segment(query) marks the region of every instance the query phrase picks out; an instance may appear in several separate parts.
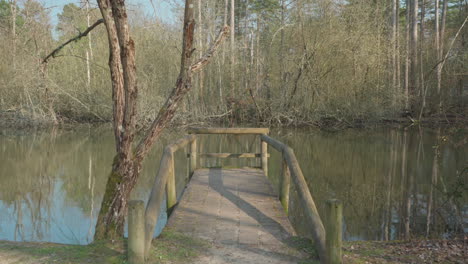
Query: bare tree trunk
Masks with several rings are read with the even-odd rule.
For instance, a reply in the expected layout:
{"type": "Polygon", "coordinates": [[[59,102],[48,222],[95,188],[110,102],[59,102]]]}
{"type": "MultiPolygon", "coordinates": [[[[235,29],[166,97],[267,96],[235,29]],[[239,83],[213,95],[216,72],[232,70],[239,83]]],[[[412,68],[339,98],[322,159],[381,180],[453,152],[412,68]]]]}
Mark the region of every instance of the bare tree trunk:
{"type": "Polygon", "coordinates": [[[427,87],[425,87],[424,65],[423,61],[424,57],[424,45],[425,39],[424,35],[425,27],[425,7],[426,3],[425,0],[420,0],[422,1],[421,5],[420,32],[420,58],[419,56],[420,62],[420,81],[421,89],[420,93],[421,97],[421,108],[419,116],[419,120],[421,120],[425,106],[426,106],[426,101],[427,87]]]}
{"type": "Polygon", "coordinates": [[[114,105],[114,130],[117,152],[106,188],[96,226],[95,239],[112,238],[123,236],[123,228],[128,198],[138,179],[143,161],[149,152],[152,146],[172,119],[179,104],[185,95],[192,87],[192,74],[199,71],[208,63],[228,32],[228,28],[224,27],[205,55],[195,63],[191,63],[191,58],[193,51],[195,22],[193,18],[194,10],[193,0],[186,0],[180,72],[173,90],[150,127],[134,150],[132,144],[134,140],[136,116],[136,106],[135,52],[133,40],[129,36],[127,16],[123,0],[112,1],[110,6],[106,0],[99,0],[98,3],[107,28],[110,48],[110,65],[112,81],[114,105]]]}
{"type": "Polygon", "coordinates": [[[96,22],[82,33],[66,42],[54,50],[42,60],[44,67],[48,60],[65,46],[71,42],[85,36],[100,23],[104,22],[107,31],[109,48],[109,65],[111,76],[113,107],[113,128],[116,145],[116,155],[114,159],[110,175],[108,179],[95,230],[95,240],[122,237],[128,199],[131,191],[134,187],[139,176],[143,160],[163,130],[173,118],[178,105],[184,96],[191,88],[191,82],[192,74],[198,72],[209,63],[215,52],[228,33],[229,28],[224,26],[208,51],[196,62],[192,64],[191,59],[193,48],[195,22],[193,18],[193,0],[186,0],[180,73],[175,86],[166,102],[139,144],[133,149],[134,138],[136,131],[136,109],[137,89],[135,55],[135,44],[129,33],[129,26],[125,4],[125,0],[110,1],[106,0],[97,0],[103,18],[96,22]]]}
{"type": "Polygon", "coordinates": [[[396,60],[397,52],[397,43],[396,45],[397,39],[397,23],[398,17],[397,4],[398,0],[393,0],[392,5],[392,36],[391,40],[392,50],[392,88],[394,89],[393,102],[394,106],[396,103],[396,96],[399,91],[397,88],[397,64],[396,60]]]}
{"type": "Polygon", "coordinates": [[[439,60],[437,75],[438,73],[437,79],[438,83],[439,101],[439,110],[440,114],[442,112],[443,102],[443,97],[441,89],[442,75],[443,62],[441,62],[444,56],[443,57],[444,51],[444,39],[446,23],[448,1],[444,0],[442,10],[441,24],[440,28],[439,39],[439,51],[438,56],[439,60]]]}
{"type": "MultiPolygon", "coordinates": [[[[285,0],[281,0],[281,25],[280,23],[281,30],[279,55],[280,73],[280,91],[283,90],[283,98],[287,98],[287,90],[285,86],[285,75],[284,54],[284,41],[285,35],[284,31],[285,19],[285,10],[286,12],[285,0]]],[[[283,101],[287,102],[287,99],[283,101]]]]}
{"type": "Polygon", "coordinates": [[[405,99],[405,111],[409,111],[410,108],[409,103],[409,78],[410,60],[409,56],[410,50],[410,17],[411,11],[410,0],[406,0],[406,43],[405,64],[405,85],[404,89],[405,99]]]}
{"type": "Polygon", "coordinates": [[[231,37],[230,35],[231,41],[230,51],[231,53],[231,68],[230,66],[231,74],[231,78],[230,82],[231,88],[231,96],[234,97],[235,95],[235,67],[235,0],[231,0],[231,12],[230,19],[231,37]]]}
{"type": "Polygon", "coordinates": [[[16,0],[11,0],[10,4],[11,14],[11,24],[12,32],[11,30],[12,46],[12,64],[13,70],[16,70],[16,48],[17,50],[16,43],[16,29],[17,9],[17,4],[16,0]]]}
{"type": "MultiPolygon", "coordinates": [[[[418,0],[412,0],[411,17],[411,59],[410,57],[411,63],[411,76],[410,95],[412,98],[416,98],[415,96],[419,90],[419,80],[418,57],[418,0]]],[[[411,104],[411,109],[414,110],[414,104],[411,104]]]]}
{"type": "MultiPolygon", "coordinates": [[[[202,32],[203,28],[202,19],[202,0],[198,0],[198,28],[199,54],[199,58],[202,58],[203,54],[203,43],[202,32]]],[[[199,98],[200,106],[203,107],[204,105],[204,75],[203,70],[201,70],[198,76],[199,86],[199,98]]]]}
{"type": "Polygon", "coordinates": [[[102,14],[107,30],[110,54],[109,61],[112,83],[113,111],[113,127],[117,153],[114,159],[111,172],[107,182],[104,196],[96,225],[95,240],[107,238],[117,238],[123,235],[124,222],[128,199],[131,191],[135,186],[141,167],[141,162],[136,161],[131,148],[135,131],[136,98],[137,94],[134,41],[130,38],[126,10],[124,1],[114,1],[98,0],[98,4],[102,14]]]}
{"type": "MultiPolygon", "coordinates": [[[[225,5],[223,21],[223,26],[225,26],[227,25],[228,9],[229,4],[229,0],[225,0],[225,5]]],[[[222,61],[224,67],[225,61],[225,57],[226,49],[225,44],[224,42],[223,46],[222,61]]]]}
{"type": "MultiPolygon", "coordinates": [[[[435,27],[434,31],[435,35],[435,46],[437,62],[436,76],[437,82],[437,95],[439,98],[439,105],[440,107],[441,89],[441,60],[442,58],[440,50],[440,40],[439,13],[439,0],[435,0],[435,19],[434,17],[435,23],[435,27]]],[[[440,111],[440,108],[437,110],[440,111]]]]}
{"type": "MultiPolygon", "coordinates": [[[[87,91],[89,95],[90,93],[91,79],[90,60],[93,56],[92,50],[91,35],[91,31],[88,35],[88,50],[86,50],[86,56],[87,76],[87,91]]],[[[89,0],[86,0],[85,3],[87,18],[87,25],[88,29],[91,25],[90,24],[90,17],[89,0]]]]}

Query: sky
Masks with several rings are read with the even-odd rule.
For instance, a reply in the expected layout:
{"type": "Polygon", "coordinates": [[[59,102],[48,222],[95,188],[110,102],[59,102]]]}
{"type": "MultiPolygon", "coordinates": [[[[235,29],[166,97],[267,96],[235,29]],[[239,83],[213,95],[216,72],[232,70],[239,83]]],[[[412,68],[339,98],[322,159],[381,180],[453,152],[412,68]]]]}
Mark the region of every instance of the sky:
{"type": "MultiPolygon", "coordinates": [[[[74,3],[80,7],[80,0],[37,0],[42,3],[43,3],[46,8],[49,8],[52,21],[54,28],[58,21],[57,15],[63,10],[63,6],[70,3],[74,3]]],[[[169,4],[167,0],[152,0],[156,9],[156,16],[164,21],[169,23],[173,21],[173,17],[174,15],[172,11],[173,7],[169,4]]],[[[128,9],[136,8],[137,6],[141,6],[145,11],[146,15],[151,16],[155,16],[155,12],[151,4],[150,0],[127,0],[126,3],[128,9]]],[[[91,7],[97,7],[97,3],[96,0],[90,0],[91,7]]]]}

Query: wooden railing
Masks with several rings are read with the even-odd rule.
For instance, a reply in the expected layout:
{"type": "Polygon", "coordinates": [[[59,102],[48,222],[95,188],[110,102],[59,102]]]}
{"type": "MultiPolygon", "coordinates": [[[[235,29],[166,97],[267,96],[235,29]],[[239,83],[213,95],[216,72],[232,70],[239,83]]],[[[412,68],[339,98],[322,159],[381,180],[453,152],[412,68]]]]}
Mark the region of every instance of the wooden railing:
{"type": "Polygon", "coordinates": [[[281,187],[279,197],[286,212],[289,212],[289,194],[291,179],[292,178],[296,187],[299,199],[308,222],[311,223],[313,239],[317,248],[321,260],[326,260],[326,236],[325,229],[312,196],[310,192],[306,181],[292,148],[266,135],[262,135],[261,138],[262,142],[265,142],[271,146],[282,154],[282,168],[281,187]]]}
{"type": "MultiPolygon", "coordinates": [[[[266,135],[270,132],[268,128],[199,128],[193,127],[188,129],[188,134],[227,134],[244,135],[248,134],[253,135],[266,135]]],[[[219,158],[261,158],[261,168],[267,176],[268,166],[268,159],[269,155],[267,152],[267,144],[262,142],[261,149],[261,153],[199,153],[200,157],[219,158]]]]}
{"type": "Polygon", "coordinates": [[[189,135],[165,147],[144,216],[140,220],[134,215],[142,215],[143,203],[132,201],[129,206],[129,263],[138,263],[142,256],[147,257],[151,246],[152,237],[157,223],[165,193],[167,193],[167,210],[171,209],[177,202],[174,162],[174,152],[189,146],[188,156],[190,160],[188,177],[190,178],[198,167],[198,157],[230,158],[261,158],[261,168],[268,177],[268,144],[282,154],[282,168],[279,198],[287,214],[289,210],[289,197],[291,178],[296,187],[300,202],[306,217],[312,228],[312,236],[318,251],[321,263],[341,263],[332,260],[341,259],[341,204],[335,200],[327,202],[329,210],[329,215],[337,215],[339,224],[327,225],[327,235],[313,198],[310,192],[306,181],[293,150],[288,146],[268,136],[269,129],[265,128],[188,128],[189,135]],[[199,134],[251,134],[260,136],[261,148],[261,153],[197,153],[197,138],[199,134]]]}
{"type": "MultiPolygon", "coordinates": [[[[167,191],[167,209],[171,208],[177,203],[175,176],[174,161],[174,153],[179,150],[190,144],[190,153],[196,153],[196,135],[189,135],[165,147],[163,153],[160,163],[159,169],[154,182],[146,209],[145,214],[145,240],[145,247],[144,254],[147,258],[151,243],[155,227],[156,227],[161,208],[161,204],[164,198],[165,188],[167,191]]],[[[191,155],[190,160],[190,177],[196,166],[196,155],[191,155]]]]}

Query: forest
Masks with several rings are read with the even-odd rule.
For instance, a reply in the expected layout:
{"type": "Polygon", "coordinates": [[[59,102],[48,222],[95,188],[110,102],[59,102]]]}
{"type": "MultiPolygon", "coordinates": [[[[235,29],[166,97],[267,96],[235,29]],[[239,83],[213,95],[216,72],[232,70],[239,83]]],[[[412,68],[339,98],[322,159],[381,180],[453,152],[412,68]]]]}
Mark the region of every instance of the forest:
{"type": "MultiPolygon", "coordinates": [[[[175,119],[177,123],[218,122],[263,124],[282,126],[320,125],[330,121],[351,125],[360,122],[391,120],[404,117],[414,122],[427,118],[440,117],[446,119],[462,117],[466,114],[467,75],[468,7],[466,0],[403,1],[357,0],[347,1],[311,0],[197,0],[195,10],[196,27],[195,32],[194,57],[202,56],[223,25],[229,25],[232,29],[229,36],[216,53],[211,63],[194,76],[193,88],[180,106],[175,119]]],[[[54,25],[49,9],[36,0],[0,0],[0,97],[0,113],[11,113],[17,121],[37,123],[87,122],[107,122],[112,120],[112,102],[111,83],[108,65],[109,51],[105,27],[99,24],[85,37],[79,38],[47,58],[55,48],[85,31],[102,17],[95,2],[84,1],[80,4],[66,4],[58,15],[58,22],[54,25]]],[[[139,127],[149,124],[168,96],[177,77],[180,65],[183,10],[183,3],[170,1],[175,17],[169,22],[147,14],[156,12],[145,10],[143,6],[130,5],[128,9],[131,35],[135,42],[137,75],[139,95],[137,107],[139,127]]]]}

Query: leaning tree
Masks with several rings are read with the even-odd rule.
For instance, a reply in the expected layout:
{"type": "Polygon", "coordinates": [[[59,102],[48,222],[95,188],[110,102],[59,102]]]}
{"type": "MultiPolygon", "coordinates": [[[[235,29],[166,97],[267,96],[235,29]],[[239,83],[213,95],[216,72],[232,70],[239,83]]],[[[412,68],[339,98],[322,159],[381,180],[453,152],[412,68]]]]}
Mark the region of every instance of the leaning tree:
{"type": "Polygon", "coordinates": [[[81,34],[61,45],[42,60],[44,65],[66,45],[86,35],[99,24],[104,24],[107,32],[109,48],[109,66],[112,85],[113,119],[113,129],[115,140],[116,152],[107,184],[96,226],[95,240],[123,237],[125,215],[127,210],[129,197],[131,192],[135,186],[140,174],[143,161],[149,152],[152,146],[173,118],[179,104],[185,95],[193,87],[191,82],[193,74],[199,71],[208,63],[216,50],[230,30],[225,24],[217,37],[205,54],[195,62],[192,61],[195,25],[193,0],[185,0],[185,7],[180,71],[174,87],[149,128],[142,133],[142,139],[138,142],[134,139],[138,132],[136,128],[138,88],[136,74],[135,51],[135,44],[130,34],[130,28],[124,0],[97,0],[102,17],[81,34]]]}

